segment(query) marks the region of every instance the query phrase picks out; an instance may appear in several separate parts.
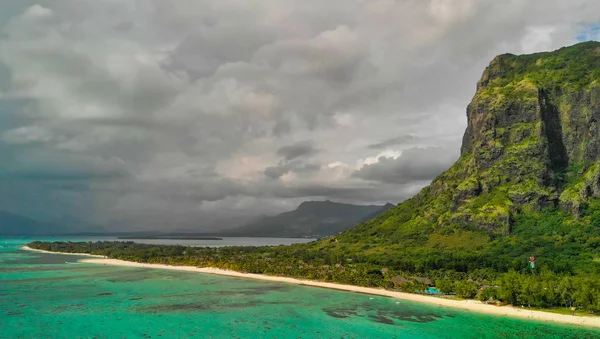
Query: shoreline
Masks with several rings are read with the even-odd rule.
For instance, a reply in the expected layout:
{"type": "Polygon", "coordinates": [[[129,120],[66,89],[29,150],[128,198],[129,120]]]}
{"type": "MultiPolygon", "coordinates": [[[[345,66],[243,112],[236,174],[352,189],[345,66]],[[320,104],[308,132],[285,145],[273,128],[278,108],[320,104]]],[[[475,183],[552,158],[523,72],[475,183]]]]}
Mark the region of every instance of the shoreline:
{"type": "Polygon", "coordinates": [[[107,257],[105,256],[88,254],[86,253],[78,253],[58,252],[48,251],[44,250],[34,249],[27,246],[23,246],[19,248],[27,251],[39,252],[37,253],[55,254],[66,255],[79,256],[83,256],[96,258],[107,259],[107,257]]]}
{"type": "Polygon", "coordinates": [[[540,311],[523,309],[510,306],[497,306],[485,304],[476,300],[455,300],[387,290],[383,289],[316,281],[306,280],[288,277],[282,277],[248,273],[244,273],[209,267],[177,266],[161,264],[138,263],[114,259],[83,259],[78,262],[86,263],[157,269],[161,269],[219,275],[231,277],[244,278],[292,284],[304,286],[324,288],[350,292],[381,296],[402,300],[458,309],[498,316],[506,316],[538,321],[549,321],[558,323],[600,328],[600,317],[591,317],[574,316],[540,311]]]}
{"type": "Polygon", "coordinates": [[[466,311],[497,316],[505,316],[537,321],[550,322],[600,328],[600,317],[593,317],[575,316],[527,309],[510,306],[498,306],[485,304],[476,300],[455,300],[403,292],[390,291],[384,289],[341,284],[267,275],[248,273],[244,273],[222,269],[209,267],[178,266],[162,264],[141,263],[107,258],[102,256],[87,254],[79,254],[38,250],[25,246],[20,249],[44,253],[88,256],[94,258],[78,260],[83,263],[109,265],[141,268],[160,269],[217,275],[293,284],[303,286],[325,288],[342,291],[387,297],[395,299],[427,304],[443,307],[448,307],[466,311]]]}

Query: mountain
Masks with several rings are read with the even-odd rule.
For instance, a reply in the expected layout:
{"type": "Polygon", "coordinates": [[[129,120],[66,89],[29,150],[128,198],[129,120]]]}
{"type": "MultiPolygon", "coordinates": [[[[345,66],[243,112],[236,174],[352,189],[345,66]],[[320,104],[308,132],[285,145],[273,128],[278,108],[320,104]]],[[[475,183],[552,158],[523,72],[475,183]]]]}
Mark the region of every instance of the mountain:
{"type": "Polygon", "coordinates": [[[362,219],[360,222],[361,223],[368,221],[375,218],[380,215],[390,210],[395,207],[395,205],[390,203],[387,203],[378,210],[362,219]]]}
{"type": "Polygon", "coordinates": [[[477,90],[467,109],[468,126],[464,134],[460,159],[415,196],[382,215],[343,233],[330,242],[317,244],[318,248],[346,252],[361,245],[370,247],[371,260],[390,266],[391,259],[379,253],[393,253],[397,264],[416,271],[444,268],[462,270],[489,267],[504,271],[511,267],[522,268],[530,255],[535,254],[557,270],[600,270],[600,42],[586,42],[551,52],[523,55],[503,54],[493,59],[477,84],[477,90]]]}
{"type": "Polygon", "coordinates": [[[54,221],[53,220],[53,224],[58,225],[65,231],[69,233],[87,233],[91,232],[96,233],[106,233],[108,232],[105,227],[81,220],[69,215],[65,215],[60,218],[54,221]]]}
{"type": "Polygon", "coordinates": [[[373,217],[390,209],[393,205],[389,204],[382,206],[366,206],[338,203],[327,201],[310,201],[301,203],[296,210],[269,217],[264,217],[247,225],[221,233],[225,235],[268,237],[312,237],[319,238],[339,233],[357,224],[373,217]]]}
{"type": "Polygon", "coordinates": [[[87,233],[89,232],[98,233],[106,232],[102,227],[80,220],[70,216],[65,216],[53,222],[40,222],[24,216],[4,211],[0,211],[0,236],[18,236],[51,235],[72,234],[87,233]]]}
{"type": "Polygon", "coordinates": [[[63,230],[59,226],[49,223],[39,222],[23,216],[4,211],[0,211],[0,235],[7,236],[32,235],[41,235],[50,234],[56,232],[60,232],[63,230]]]}

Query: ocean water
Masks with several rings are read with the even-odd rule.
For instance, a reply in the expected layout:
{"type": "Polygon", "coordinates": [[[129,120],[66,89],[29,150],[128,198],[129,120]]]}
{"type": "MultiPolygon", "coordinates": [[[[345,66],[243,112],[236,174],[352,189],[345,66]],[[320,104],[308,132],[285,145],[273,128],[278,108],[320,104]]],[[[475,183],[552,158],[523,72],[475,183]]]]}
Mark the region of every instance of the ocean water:
{"type": "MultiPolygon", "coordinates": [[[[254,237],[222,237],[222,240],[184,239],[120,239],[115,236],[88,236],[70,237],[66,238],[61,236],[53,237],[35,237],[21,238],[17,240],[29,242],[36,240],[49,241],[64,241],[68,240],[73,241],[132,241],[136,243],[159,245],[181,245],[186,246],[209,247],[240,246],[266,246],[289,245],[296,243],[304,243],[316,240],[308,238],[276,238],[254,237]]],[[[16,238],[11,239],[16,241],[16,238]]]]}
{"type": "Polygon", "coordinates": [[[564,338],[600,338],[600,330],[477,314],[451,309],[353,293],[246,279],[181,272],[77,263],[79,256],[44,254],[18,250],[27,240],[0,240],[0,338],[283,338],[564,338]]]}

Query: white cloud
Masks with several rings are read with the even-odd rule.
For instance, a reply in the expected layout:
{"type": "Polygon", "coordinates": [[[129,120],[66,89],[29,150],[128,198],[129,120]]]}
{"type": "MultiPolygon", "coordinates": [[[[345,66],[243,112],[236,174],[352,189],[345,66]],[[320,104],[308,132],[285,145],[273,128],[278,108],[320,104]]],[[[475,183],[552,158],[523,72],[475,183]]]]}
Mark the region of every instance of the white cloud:
{"type": "Polygon", "coordinates": [[[428,6],[428,11],[433,17],[445,24],[449,24],[457,21],[462,20],[475,13],[475,9],[476,1],[472,0],[430,0],[428,6]]]}
{"type": "Polygon", "coordinates": [[[22,17],[26,19],[33,20],[40,20],[50,18],[53,16],[53,11],[38,4],[37,4],[30,7],[24,12],[22,17]]]}
{"type": "Polygon", "coordinates": [[[547,51],[553,44],[553,35],[556,31],[556,27],[546,25],[544,26],[539,26],[527,27],[525,36],[521,39],[521,50],[526,53],[531,53],[543,51],[547,51]]]}

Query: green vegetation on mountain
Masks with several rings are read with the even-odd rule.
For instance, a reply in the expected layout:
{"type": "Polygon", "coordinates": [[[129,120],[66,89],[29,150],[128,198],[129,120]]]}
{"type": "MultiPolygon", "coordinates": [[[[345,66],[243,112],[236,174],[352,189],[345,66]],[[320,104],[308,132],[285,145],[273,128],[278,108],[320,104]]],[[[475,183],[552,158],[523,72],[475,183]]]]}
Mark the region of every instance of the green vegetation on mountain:
{"type": "Polygon", "coordinates": [[[418,194],[382,215],[338,235],[307,244],[273,247],[202,249],[107,243],[89,244],[32,244],[38,248],[96,253],[129,260],[218,267],[249,272],[292,276],[354,284],[401,289],[407,291],[423,291],[426,281],[415,277],[427,277],[444,292],[453,292],[462,297],[499,300],[518,305],[544,307],[575,306],[590,312],[600,312],[600,42],[586,42],[552,52],[519,56],[506,54],[496,57],[484,72],[472,101],[467,108],[468,126],[464,136],[460,159],[418,194]],[[536,256],[536,268],[529,268],[529,258],[536,256]]]}
{"type": "Polygon", "coordinates": [[[460,159],[418,194],[385,214],[331,239],[310,245],[321,250],[348,254],[358,252],[369,257],[369,261],[375,264],[420,273],[441,269],[469,272],[479,269],[490,268],[497,272],[524,269],[529,255],[536,255],[540,264],[556,272],[572,274],[600,274],[600,199],[600,134],[598,130],[600,118],[600,42],[587,42],[552,52],[520,56],[502,55],[495,58],[484,72],[472,101],[467,108],[468,126],[464,136],[460,159]]]}
{"type": "Polygon", "coordinates": [[[305,201],[296,210],[282,213],[275,216],[261,218],[249,224],[234,229],[221,232],[218,234],[229,236],[274,237],[297,237],[320,238],[336,234],[346,230],[360,223],[370,219],[391,209],[395,205],[387,204],[382,206],[374,205],[365,206],[339,203],[328,201],[305,201]]]}

